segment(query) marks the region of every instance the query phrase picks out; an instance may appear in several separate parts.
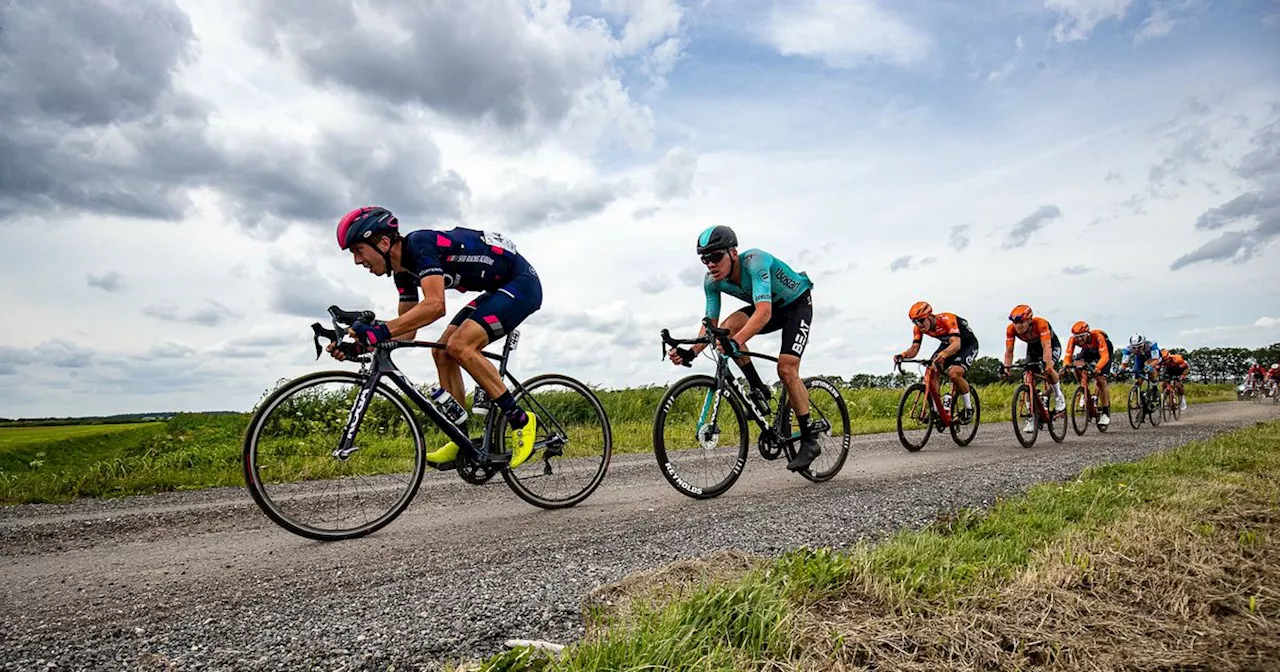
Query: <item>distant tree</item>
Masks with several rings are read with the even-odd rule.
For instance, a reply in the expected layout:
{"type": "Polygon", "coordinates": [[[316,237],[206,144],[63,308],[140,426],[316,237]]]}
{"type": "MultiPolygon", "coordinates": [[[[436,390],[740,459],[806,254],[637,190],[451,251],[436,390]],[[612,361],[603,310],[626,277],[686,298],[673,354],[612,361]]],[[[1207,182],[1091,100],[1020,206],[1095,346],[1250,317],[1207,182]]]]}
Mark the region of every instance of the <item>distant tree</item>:
{"type": "Polygon", "coordinates": [[[986,356],[977,358],[966,375],[966,379],[972,384],[981,385],[993,384],[999,380],[999,372],[1000,360],[993,357],[986,356]]]}

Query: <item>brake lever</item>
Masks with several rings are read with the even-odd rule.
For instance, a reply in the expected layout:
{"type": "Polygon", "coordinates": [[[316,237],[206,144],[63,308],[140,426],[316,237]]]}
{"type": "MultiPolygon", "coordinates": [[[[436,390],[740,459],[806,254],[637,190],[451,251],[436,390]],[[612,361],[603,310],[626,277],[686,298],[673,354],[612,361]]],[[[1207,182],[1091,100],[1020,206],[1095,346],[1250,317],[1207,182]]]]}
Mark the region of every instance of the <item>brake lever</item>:
{"type": "Polygon", "coordinates": [[[337,342],[339,337],[336,331],[325,328],[320,323],[316,322],[311,325],[313,330],[313,339],[316,350],[316,359],[319,359],[323,349],[319,341],[321,337],[326,338],[332,342],[337,342]]]}

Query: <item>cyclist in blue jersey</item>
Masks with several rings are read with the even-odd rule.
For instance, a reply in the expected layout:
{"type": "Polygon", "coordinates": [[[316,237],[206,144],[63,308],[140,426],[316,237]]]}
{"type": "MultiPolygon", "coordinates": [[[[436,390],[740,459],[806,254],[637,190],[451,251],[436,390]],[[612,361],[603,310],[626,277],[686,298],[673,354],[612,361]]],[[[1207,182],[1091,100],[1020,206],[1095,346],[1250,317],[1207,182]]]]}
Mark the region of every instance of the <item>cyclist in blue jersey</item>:
{"type": "MultiPolygon", "coordinates": [[[[466,397],[461,371],[465,369],[506,417],[512,433],[511,469],[521,465],[532,453],[537,425],[536,416],[519,408],[494,366],[480,352],[485,346],[509,333],[542,305],[542,288],[536,271],[509,240],[498,233],[461,228],[445,230],[418,230],[400,235],[396,216],[382,207],[361,207],[346,214],[337,225],[337,240],[341,249],[351,251],[354,263],[374,274],[392,276],[399,293],[398,316],[392,320],[353,324],[347,333],[366,347],[392,338],[413,339],[418,329],[433,323],[446,314],[445,290],[485,292],[458,312],[438,339],[447,347],[432,350],[441,387],[461,403],[466,397]]],[[[425,457],[436,464],[455,460],[459,447],[452,441],[425,457]]],[[[332,343],[328,349],[336,359],[344,358],[332,343]]]]}
{"type": "MultiPolygon", "coordinates": [[[[800,376],[799,364],[808,341],[812,319],[811,280],[803,273],[797,273],[782,261],[761,250],[751,249],[739,253],[736,235],[728,226],[714,226],[699,235],[697,251],[708,272],[704,280],[706,303],[705,314],[714,324],[729,330],[734,346],[740,351],[746,351],[745,345],[754,335],[782,330],[782,342],[777,372],[787,390],[789,402],[796,415],[801,434],[800,449],[786,467],[791,471],[802,471],[822,452],[810,425],[808,393],[800,376]],[[721,293],[730,295],[749,303],[731,315],[720,325],[721,293]]],[[[761,380],[750,358],[739,356],[734,359],[742,368],[755,396],[766,399],[770,396],[769,389],[761,380]]],[[[673,364],[687,363],[679,350],[674,348],[667,353],[673,364]]],[[[701,343],[684,352],[697,356],[707,345],[701,343]]]]}
{"type": "Polygon", "coordinates": [[[1129,367],[1135,378],[1145,374],[1151,382],[1155,382],[1155,368],[1161,357],[1161,350],[1156,342],[1147,340],[1141,333],[1134,333],[1129,340],[1129,346],[1120,350],[1121,360],[1120,371],[1129,367]]]}

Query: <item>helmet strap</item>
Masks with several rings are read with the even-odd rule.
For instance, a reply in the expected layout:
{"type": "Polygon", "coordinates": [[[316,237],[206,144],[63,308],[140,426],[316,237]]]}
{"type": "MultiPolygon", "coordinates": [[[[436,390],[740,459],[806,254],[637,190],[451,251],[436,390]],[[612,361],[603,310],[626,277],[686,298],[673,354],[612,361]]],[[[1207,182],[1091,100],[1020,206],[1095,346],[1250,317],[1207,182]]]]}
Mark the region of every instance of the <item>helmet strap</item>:
{"type": "Polygon", "coordinates": [[[393,276],[394,272],[390,255],[390,251],[395,245],[399,244],[401,237],[397,235],[393,238],[389,236],[390,243],[387,251],[382,251],[377,245],[373,248],[377,250],[384,260],[387,276],[393,276]]]}

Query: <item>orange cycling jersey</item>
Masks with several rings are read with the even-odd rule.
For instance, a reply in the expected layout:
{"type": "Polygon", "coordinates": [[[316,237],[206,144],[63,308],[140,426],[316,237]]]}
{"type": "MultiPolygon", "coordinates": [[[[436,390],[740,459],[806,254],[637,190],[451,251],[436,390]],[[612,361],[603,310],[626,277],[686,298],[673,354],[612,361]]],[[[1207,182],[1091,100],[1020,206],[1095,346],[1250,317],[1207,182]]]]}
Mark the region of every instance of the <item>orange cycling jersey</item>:
{"type": "Polygon", "coordinates": [[[960,327],[959,320],[956,315],[949,313],[936,313],[933,320],[934,324],[933,328],[923,332],[918,326],[913,326],[913,341],[918,342],[922,340],[922,333],[938,339],[947,339],[951,337],[961,337],[962,333],[960,327]]]}
{"type": "Polygon", "coordinates": [[[1175,354],[1165,354],[1161,360],[1161,365],[1167,368],[1187,368],[1188,366],[1187,362],[1181,355],[1175,354]]]}
{"type": "Polygon", "coordinates": [[[1006,331],[1006,346],[1010,348],[1014,345],[1014,340],[1015,336],[1021,340],[1029,343],[1039,339],[1047,348],[1051,345],[1052,337],[1052,331],[1049,323],[1045,318],[1039,317],[1034,317],[1031,321],[1030,327],[1024,335],[1017,334],[1014,323],[1009,324],[1006,331]]]}
{"type": "MultiPolygon", "coordinates": [[[[1107,345],[1107,335],[1101,330],[1094,329],[1089,332],[1089,338],[1084,345],[1080,346],[1082,352],[1087,351],[1099,353],[1100,357],[1097,366],[1101,368],[1106,366],[1110,360],[1110,350],[1107,345]]],[[[1073,359],[1073,353],[1078,342],[1072,337],[1069,345],[1066,349],[1066,353],[1064,361],[1066,366],[1071,366],[1073,359]]]]}

